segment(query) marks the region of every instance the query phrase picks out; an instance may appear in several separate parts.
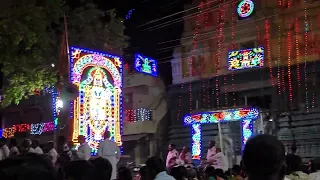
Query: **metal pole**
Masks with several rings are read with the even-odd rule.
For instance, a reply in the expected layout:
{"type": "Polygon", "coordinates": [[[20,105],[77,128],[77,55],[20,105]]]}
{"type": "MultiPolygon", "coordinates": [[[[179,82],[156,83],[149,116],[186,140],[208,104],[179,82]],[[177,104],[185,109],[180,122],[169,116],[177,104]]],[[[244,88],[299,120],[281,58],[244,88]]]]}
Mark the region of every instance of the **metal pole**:
{"type": "Polygon", "coordinates": [[[220,144],[221,152],[223,152],[223,148],[222,137],[221,124],[222,123],[218,122],[218,128],[219,138],[220,144]]]}
{"type": "Polygon", "coordinates": [[[260,133],[263,134],[264,134],[264,128],[263,125],[264,127],[263,123],[264,125],[263,120],[262,113],[260,113],[260,133]]]}

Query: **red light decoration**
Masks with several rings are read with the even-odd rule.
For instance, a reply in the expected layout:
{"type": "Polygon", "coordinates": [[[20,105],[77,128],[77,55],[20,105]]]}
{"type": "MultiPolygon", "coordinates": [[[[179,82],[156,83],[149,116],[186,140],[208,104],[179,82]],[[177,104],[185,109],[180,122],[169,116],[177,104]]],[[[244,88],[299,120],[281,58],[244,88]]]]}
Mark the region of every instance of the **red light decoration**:
{"type": "MultiPolygon", "coordinates": [[[[312,34],[311,33],[312,41],[312,54],[315,55],[316,55],[316,51],[314,43],[315,43],[315,35],[313,29],[313,23],[311,17],[309,17],[310,19],[310,27],[312,34]]],[[[312,94],[312,98],[311,107],[314,108],[315,106],[315,93],[313,89],[312,94]]],[[[315,58],[313,61],[312,68],[312,74],[315,74],[316,62],[315,58]]],[[[313,76],[313,81],[312,86],[315,87],[316,76],[313,76]]]]}
{"type": "Polygon", "coordinates": [[[269,20],[266,20],[265,23],[265,33],[267,53],[267,57],[269,69],[270,79],[271,79],[272,87],[276,86],[275,85],[273,77],[272,59],[271,57],[270,42],[270,35],[269,30],[270,26],[269,24],[269,20]]]}
{"type": "MultiPolygon", "coordinates": [[[[235,13],[236,12],[232,11],[232,17],[231,22],[232,20],[231,29],[231,39],[232,51],[236,50],[235,49],[235,40],[234,42],[235,36],[235,22],[236,24],[235,17],[235,13]]],[[[232,71],[231,74],[232,88],[233,104],[235,107],[236,105],[235,88],[234,79],[234,71],[232,71]]],[[[232,9],[235,9],[236,5],[236,0],[233,0],[232,3],[232,9]]]]}
{"type": "MultiPolygon", "coordinates": [[[[203,77],[202,84],[202,100],[203,106],[200,107],[204,107],[208,106],[206,104],[206,102],[207,104],[206,99],[210,99],[208,97],[208,90],[205,86],[205,81],[203,77]]],[[[204,17],[204,25],[205,31],[207,30],[208,26],[209,16],[209,12],[205,12],[204,17]]],[[[207,37],[204,42],[204,47],[207,47],[205,48],[210,49],[209,44],[207,40],[207,37]]],[[[207,73],[207,72],[206,69],[209,68],[204,66],[204,71],[206,71],[205,73],[207,73]]],[[[206,60],[204,55],[204,59],[202,65],[204,65],[205,60],[206,60]]]]}
{"type": "Polygon", "coordinates": [[[306,111],[309,112],[309,107],[308,92],[308,88],[307,81],[308,83],[307,74],[307,64],[308,48],[308,24],[307,22],[308,18],[307,9],[305,6],[304,11],[304,18],[305,28],[304,39],[305,43],[304,56],[304,69],[305,85],[305,101],[306,111]]]}
{"type": "MultiPolygon", "coordinates": [[[[277,67],[277,76],[278,86],[277,90],[278,88],[278,94],[280,98],[281,93],[282,95],[281,90],[281,70],[280,66],[281,60],[281,26],[280,24],[282,23],[279,23],[278,30],[278,52],[277,67]]],[[[280,7],[281,5],[281,1],[279,1],[280,7]]]]}
{"type": "Polygon", "coordinates": [[[300,91],[301,83],[300,84],[301,79],[300,70],[300,58],[299,37],[299,21],[298,17],[296,17],[295,22],[295,36],[296,52],[296,57],[297,75],[298,91],[300,91]]]}
{"type": "MultiPolygon", "coordinates": [[[[223,31],[223,14],[222,9],[219,9],[218,12],[217,21],[218,29],[218,33],[215,34],[218,34],[218,45],[216,63],[216,69],[217,69],[215,78],[216,78],[215,94],[216,96],[216,107],[220,107],[220,102],[219,95],[220,97],[219,90],[219,77],[220,67],[221,52],[222,45],[223,31]]],[[[219,1],[219,5],[222,5],[223,1],[221,0],[219,1]]]]}
{"type": "Polygon", "coordinates": [[[288,51],[288,65],[287,63],[288,69],[288,75],[287,73],[288,79],[288,83],[289,95],[290,105],[292,105],[293,96],[292,93],[292,89],[291,72],[291,45],[292,41],[291,36],[291,30],[290,32],[291,27],[291,23],[289,23],[289,30],[287,34],[288,51]]]}

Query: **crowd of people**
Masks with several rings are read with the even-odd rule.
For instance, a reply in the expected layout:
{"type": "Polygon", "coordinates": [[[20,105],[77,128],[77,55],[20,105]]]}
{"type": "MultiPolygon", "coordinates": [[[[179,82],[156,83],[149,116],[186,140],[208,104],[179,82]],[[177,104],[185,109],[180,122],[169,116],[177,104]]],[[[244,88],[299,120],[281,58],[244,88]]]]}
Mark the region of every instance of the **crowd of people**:
{"type": "Polygon", "coordinates": [[[49,143],[45,149],[40,148],[38,141],[25,140],[19,147],[15,141],[11,139],[9,148],[3,139],[1,140],[0,151],[2,160],[0,162],[0,180],[36,180],[40,179],[53,180],[110,180],[172,180],[223,180],[225,179],[238,180],[246,179],[251,180],[284,180],[288,179],[293,180],[320,180],[319,162],[315,161],[310,161],[310,168],[303,169],[301,158],[295,154],[295,149],[293,146],[291,154],[285,155],[285,150],[283,144],[275,137],[268,135],[259,135],[249,140],[244,148],[241,165],[234,165],[232,169],[225,168],[223,153],[219,147],[215,147],[214,141],[210,142],[210,147],[208,153],[207,159],[201,168],[194,167],[189,149],[185,146],[179,155],[173,144],[169,145],[169,151],[166,163],[160,157],[151,157],[146,161],[146,165],[140,168],[138,176],[133,177],[132,170],[121,166],[118,170],[116,165],[120,157],[119,149],[114,142],[109,141],[109,134],[106,132],[105,140],[100,143],[98,153],[96,157],[91,157],[90,152],[90,148],[85,142],[85,138],[81,136],[79,138],[80,146],[77,151],[73,149],[71,143],[65,143],[63,147],[63,153],[58,153],[53,147],[53,142],[49,143]]]}

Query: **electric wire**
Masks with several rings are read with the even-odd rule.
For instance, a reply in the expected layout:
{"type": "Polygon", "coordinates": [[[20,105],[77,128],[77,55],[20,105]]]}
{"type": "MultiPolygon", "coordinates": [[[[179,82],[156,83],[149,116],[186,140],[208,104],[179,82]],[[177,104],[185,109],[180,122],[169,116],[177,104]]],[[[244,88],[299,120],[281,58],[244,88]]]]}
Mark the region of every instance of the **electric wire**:
{"type": "MultiPolygon", "coordinates": [[[[274,14],[270,16],[265,16],[259,19],[252,21],[245,22],[235,26],[235,27],[239,28],[239,27],[247,25],[252,23],[256,23],[272,17],[283,15],[287,15],[290,13],[285,12],[281,12],[283,13],[274,14]]],[[[192,42],[188,43],[186,43],[182,45],[168,46],[170,47],[160,48],[156,50],[162,52],[163,52],[171,50],[173,48],[181,47],[190,44],[192,44],[192,42]]],[[[158,43],[159,44],[169,43],[171,42],[185,40],[192,39],[193,37],[193,35],[189,35],[191,36],[183,37],[182,37],[178,39],[166,41],[158,43]]],[[[201,33],[198,34],[198,37],[210,34],[216,32],[214,29],[218,27],[218,26],[212,28],[213,30],[201,33]]],[[[236,33],[240,33],[244,31],[247,31],[247,29],[244,29],[239,31],[234,32],[236,33]]],[[[295,11],[289,12],[294,14],[300,11],[301,10],[297,10],[295,11]]],[[[228,30],[232,28],[233,27],[228,27],[224,29],[227,30],[228,30]]],[[[201,42],[205,40],[206,39],[204,39],[199,41],[199,40],[196,42],[201,42]]],[[[246,33],[243,35],[250,34],[250,32],[249,32],[247,33],[246,33]]],[[[214,37],[213,37],[209,39],[214,39],[214,37]]],[[[312,7],[315,8],[319,8],[317,7],[312,7]]]]}
{"type": "MultiPolygon", "coordinates": [[[[175,19],[159,24],[149,27],[143,30],[144,31],[151,31],[163,28],[177,23],[183,22],[187,19],[189,19],[197,16],[199,12],[194,12],[196,13],[189,14],[182,17],[179,17],[175,19]]],[[[203,13],[210,12],[218,9],[222,6],[230,4],[232,4],[232,2],[226,2],[228,3],[218,4],[212,7],[207,8],[201,11],[203,13]]],[[[191,9],[198,8],[198,6],[197,6],[195,7],[194,7],[191,9]]],[[[236,1],[238,2],[241,0],[236,1]]],[[[188,8],[187,10],[189,10],[188,8]]]]}
{"type": "MultiPolygon", "coordinates": [[[[141,25],[137,26],[137,28],[145,26],[159,21],[175,16],[186,12],[191,10],[196,9],[199,7],[197,6],[187,9],[185,9],[185,10],[174,13],[160,18],[153,20],[147,22],[141,25]]],[[[204,4],[209,4],[214,3],[213,1],[211,2],[206,3],[204,4]]]]}
{"type": "MultiPolygon", "coordinates": [[[[243,25],[256,22],[267,19],[271,17],[274,17],[280,15],[287,15],[291,13],[295,14],[296,13],[304,9],[297,9],[299,10],[288,12],[290,13],[284,12],[280,13],[269,16],[266,16],[258,20],[252,21],[247,22],[240,25],[243,25]]],[[[158,64],[162,64],[171,62],[171,60],[167,60],[172,58],[172,54],[171,56],[167,56],[162,58],[158,58],[158,64]],[[163,60],[165,61],[160,61],[163,60]]],[[[192,55],[200,55],[208,52],[212,52],[210,51],[215,49],[211,47],[209,48],[198,48],[195,50],[203,49],[203,52],[200,52],[192,55]]],[[[186,43],[188,44],[174,46],[168,47],[166,48],[171,48],[171,49],[176,47],[180,47],[185,45],[192,44],[192,42],[190,43],[186,43]]],[[[209,31],[202,34],[200,35],[211,33],[216,31],[214,29],[213,31],[209,31]]],[[[320,7],[318,6],[316,6],[314,7],[308,9],[315,9],[320,7]]],[[[251,34],[251,32],[249,32],[245,34],[251,34]]],[[[236,33],[239,32],[238,30],[236,33]]],[[[232,28],[230,27],[229,27],[227,28],[232,28]]],[[[205,40],[204,38],[203,42],[205,40]]],[[[164,48],[163,48],[161,49],[166,49],[164,48]]],[[[214,37],[210,38],[211,39],[214,37]]],[[[226,27],[225,29],[227,29],[226,27]]],[[[192,35],[191,37],[193,37],[192,35]]],[[[198,40],[197,42],[199,42],[198,40]]],[[[167,51],[169,51],[168,49],[167,51]]]]}

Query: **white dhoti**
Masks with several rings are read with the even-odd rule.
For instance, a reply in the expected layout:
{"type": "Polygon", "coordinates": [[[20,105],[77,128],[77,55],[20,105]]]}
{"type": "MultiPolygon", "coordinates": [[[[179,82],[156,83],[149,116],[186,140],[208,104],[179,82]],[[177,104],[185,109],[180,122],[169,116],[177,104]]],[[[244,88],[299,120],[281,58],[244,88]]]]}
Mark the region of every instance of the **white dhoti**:
{"type": "Polygon", "coordinates": [[[112,173],[111,180],[113,180],[117,179],[117,165],[118,161],[116,157],[114,156],[106,156],[102,158],[106,158],[111,163],[112,167],[112,173]]]}

